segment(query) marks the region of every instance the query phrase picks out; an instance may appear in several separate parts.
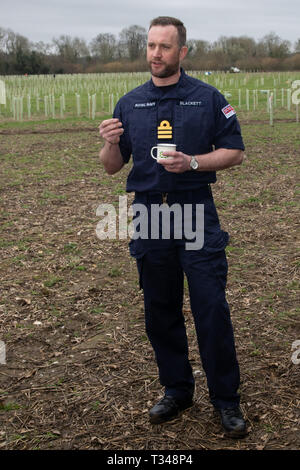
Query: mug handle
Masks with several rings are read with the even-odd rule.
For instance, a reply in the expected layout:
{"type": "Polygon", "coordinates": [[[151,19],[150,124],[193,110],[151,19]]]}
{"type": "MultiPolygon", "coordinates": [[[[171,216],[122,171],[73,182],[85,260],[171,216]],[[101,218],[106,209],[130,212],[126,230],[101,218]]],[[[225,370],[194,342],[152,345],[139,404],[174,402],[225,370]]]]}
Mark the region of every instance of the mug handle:
{"type": "Polygon", "coordinates": [[[151,150],[151,155],[153,159],[157,160],[157,156],[156,158],[153,154],[153,150],[158,149],[158,147],[156,146],[154,147],[152,147],[151,150]]]}

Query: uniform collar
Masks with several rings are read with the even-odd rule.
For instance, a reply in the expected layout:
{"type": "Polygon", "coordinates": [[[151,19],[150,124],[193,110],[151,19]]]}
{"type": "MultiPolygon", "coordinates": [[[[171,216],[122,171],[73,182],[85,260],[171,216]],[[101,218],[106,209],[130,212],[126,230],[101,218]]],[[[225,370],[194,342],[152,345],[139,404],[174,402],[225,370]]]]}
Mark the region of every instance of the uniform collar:
{"type": "Polygon", "coordinates": [[[182,67],[180,70],[181,72],[179,80],[177,83],[178,84],[164,95],[160,88],[154,85],[152,78],[146,83],[147,87],[147,99],[158,99],[164,96],[164,99],[184,99],[190,92],[194,88],[194,84],[190,82],[188,75],[187,76],[185,72],[182,67]]]}

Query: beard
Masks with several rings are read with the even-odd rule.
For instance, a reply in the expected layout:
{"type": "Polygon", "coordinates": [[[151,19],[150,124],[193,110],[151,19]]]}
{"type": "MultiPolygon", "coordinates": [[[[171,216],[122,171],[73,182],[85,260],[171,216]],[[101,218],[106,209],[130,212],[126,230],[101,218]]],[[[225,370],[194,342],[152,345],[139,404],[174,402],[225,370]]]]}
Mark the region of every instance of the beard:
{"type": "Polygon", "coordinates": [[[154,77],[161,78],[167,78],[177,73],[180,67],[180,62],[178,61],[175,63],[171,63],[173,64],[165,65],[162,61],[161,64],[165,66],[163,68],[159,70],[155,70],[154,66],[153,68],[151,62],[147,62],[151,73],[154,77]]]}

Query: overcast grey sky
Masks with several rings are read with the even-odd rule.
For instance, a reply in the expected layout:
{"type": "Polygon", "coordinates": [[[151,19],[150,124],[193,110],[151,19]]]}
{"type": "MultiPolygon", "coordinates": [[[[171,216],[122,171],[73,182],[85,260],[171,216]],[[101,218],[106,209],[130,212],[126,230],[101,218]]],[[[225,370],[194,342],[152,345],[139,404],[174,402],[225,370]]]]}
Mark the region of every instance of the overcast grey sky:
{"type": "Polygon", "coordinates": [[[21,34],[34,42],[51,42],[53,38],[63,35],[77,36],[84,39],[88,42],[100,33],[110,32],[117,36],[122,29],[135,24],[147,28],[151,19],[160,15],[174,16],[180,18],[184,23],[187,29],[189,39],[203,39],[211,42],[217,40],[221,35],[230,36],[246,35],[255,39],[259,39],[269,32],[273,31],[283,39],[290,40],[293,45],[300,36],[300,0],[146,0],[48,0],[0,0],[0,27],[11,29],[15,32],[21,34]]]}

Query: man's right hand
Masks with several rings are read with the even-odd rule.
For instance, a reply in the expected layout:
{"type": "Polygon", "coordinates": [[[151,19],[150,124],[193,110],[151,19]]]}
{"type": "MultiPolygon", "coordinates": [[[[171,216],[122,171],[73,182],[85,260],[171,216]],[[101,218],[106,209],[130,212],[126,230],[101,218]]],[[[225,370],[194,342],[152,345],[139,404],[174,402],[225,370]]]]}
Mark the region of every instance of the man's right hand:
{"type": "Polygon", "coordinates": [[[120,140],[120,136],[124,133],[124,130],[121,123],[118,118],[110,118],[112,119],[105,120],[100,124],[99,129],[100,136],[107,142],[111,144],[118,144],[120,140]]]}

